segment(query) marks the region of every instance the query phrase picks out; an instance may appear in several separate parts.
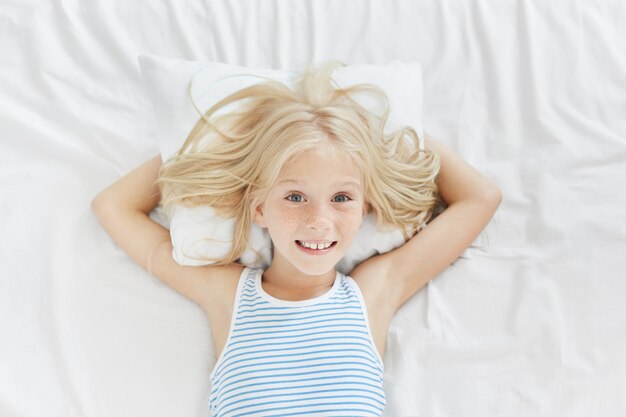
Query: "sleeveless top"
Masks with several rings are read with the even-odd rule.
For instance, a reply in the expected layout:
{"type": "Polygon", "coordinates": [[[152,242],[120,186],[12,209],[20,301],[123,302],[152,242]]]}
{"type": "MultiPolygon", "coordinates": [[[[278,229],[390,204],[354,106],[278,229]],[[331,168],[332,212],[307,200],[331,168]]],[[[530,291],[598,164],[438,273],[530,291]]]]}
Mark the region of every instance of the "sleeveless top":
{"type": "Polygon", "coordinates": [[[281,300],[266,293],[261,284],[263,270],[245,267],[239,280],[229,335],[224,348],[210,376],[212,386],[209,403],[212,417],[260,416],[381,416],[386,403],[383,387],[383,362],[373,342],[362,295],[356,282],[350,277],[337,272],[333,287],[323,295],[310,299],[298,301],[281,300]]]}

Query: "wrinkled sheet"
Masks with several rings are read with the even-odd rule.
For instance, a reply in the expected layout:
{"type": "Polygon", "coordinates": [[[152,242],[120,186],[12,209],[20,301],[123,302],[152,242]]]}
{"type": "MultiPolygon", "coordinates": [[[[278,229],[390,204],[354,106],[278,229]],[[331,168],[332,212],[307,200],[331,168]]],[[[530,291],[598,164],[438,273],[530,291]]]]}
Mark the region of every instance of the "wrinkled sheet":
{"type": "Polygon", "coordinates": [[[431,135],[450,146],[501,187],[505,198],[485,232],[487,245],[469,258],[460,258],[400,308],[390,329],[385,359],[386,417],[501,416],[626,416],[626,215],[626,6],[618,0],[560,1],[374,1],[175,1],[134,2],[118,0],[62,1],[4,0],[0,5],[0,411],[1,417],[208,416],[208,376],[214,361],[208,322],[199,307],[148,275],[114,244],[89,209],[90,201],[100,190],[157,153],[149,104],[143,90],[137,59],[139,53],[278,68],[335,58],[348,63],[385,63],[393,59],[418,60],[424,69],[424,127],[431,135]]]}

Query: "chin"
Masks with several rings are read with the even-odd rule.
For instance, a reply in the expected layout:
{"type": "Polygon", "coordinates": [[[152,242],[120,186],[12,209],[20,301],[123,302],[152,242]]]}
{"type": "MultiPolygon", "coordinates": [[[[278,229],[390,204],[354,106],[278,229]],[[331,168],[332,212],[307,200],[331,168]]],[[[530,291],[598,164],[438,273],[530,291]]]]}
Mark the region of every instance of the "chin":
{"type": "Polygon", "coordinates": [[[322,262],[318,261],[309,261],[308,263],[302,262],[296,262],[292,264],[297,270],[304,274],[312,276],[320,276],[326,274],[330,271],[336,271],[336,266],[340,260],[326,260],[322,262]]]}
{"type": "Polygon", "coordinates": [[[326,265],[316,265],[308,266],[300,265],[302,266],[294,265],[300,272],[306,275],[313,276],[320,276],[326,274],[330,271],[335,271],[336,262],[330,266],[326,265]]]}

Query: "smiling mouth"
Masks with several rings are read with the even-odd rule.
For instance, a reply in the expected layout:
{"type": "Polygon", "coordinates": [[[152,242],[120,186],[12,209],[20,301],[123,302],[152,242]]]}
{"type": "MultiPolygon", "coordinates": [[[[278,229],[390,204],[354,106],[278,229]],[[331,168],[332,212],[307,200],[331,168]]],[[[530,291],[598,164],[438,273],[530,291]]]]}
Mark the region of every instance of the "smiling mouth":
{"type": "Polygon", "coordinates": [[[296,240],[296,244],[301,248],[313,251],[324,251],[334,247],[337,243],[337,241],[329,241],[316,243],[296,240]]]}

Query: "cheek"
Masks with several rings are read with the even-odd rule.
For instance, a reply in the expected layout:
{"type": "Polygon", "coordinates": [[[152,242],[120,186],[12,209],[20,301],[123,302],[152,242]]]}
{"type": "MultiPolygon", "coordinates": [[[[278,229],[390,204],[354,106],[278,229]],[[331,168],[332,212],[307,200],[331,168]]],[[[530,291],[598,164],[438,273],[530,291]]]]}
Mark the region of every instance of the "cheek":
{"type": "Polygon", "coordinates": [[[300,216],[297,210],[291,210],[287,208],[279,208],[275,211],[276,215],[274,218],[274,221],[278,227],[284,227],[290,225],[297,225],[300,221],[300,216]]]}
{"type": "Polygon", "coordinates": [[[341,220],[340,219],[341,223],[346,225],[350,230],[357,231],[361,227],[361,223],[363,219],[361,210],[355,210],[354,212],[349,214],[345,214],[341,220]]]}
{"type": "Polygon", "coordinates": [[[344,212],[340,212],[337,217],[337,223],[342,228],[347,231],[358,231],[361,225],[362,217],[361,218],[362,211],[361,209],[357,209],[344,212]]]}

